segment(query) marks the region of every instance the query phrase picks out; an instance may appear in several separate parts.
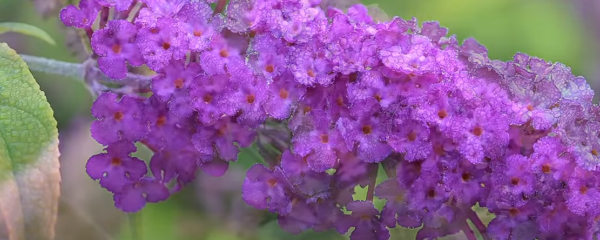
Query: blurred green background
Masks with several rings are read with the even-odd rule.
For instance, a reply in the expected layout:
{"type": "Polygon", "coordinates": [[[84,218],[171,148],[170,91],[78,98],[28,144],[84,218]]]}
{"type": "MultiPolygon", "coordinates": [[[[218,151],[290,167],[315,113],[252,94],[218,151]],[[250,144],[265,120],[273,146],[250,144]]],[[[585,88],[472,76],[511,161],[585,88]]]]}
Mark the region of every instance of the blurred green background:
{"type": "MultiPolygon", "coordinates": [[[[596,83],[598,60],[598,39],[594,38],[592,23],[584,25],[580,14],[571,1],[543,0],[365,0],[364,4],[377,4],[390,17],[396,15],[406,18],[417,17],[420,21],[437,20],[461,40],[472,36],[488,48],[491,58],[509,60],[515,52],[523,52],[555,62],[562,62],[571,67],[576,75],[584,75],[593,87],[596,83]]],[[[85,175],[84,165],[87,158],[102,150],[90,137],[88,128],[91,121],[89,110],[92,100],[81,81],[55,76],[33,73],[54,109],[61,134],[63,189],[57,233],[57,239],[65,240],[76,239],[132,239],[129,217],[113,208],[111,196],[85,175]]],[[[244,172],[242,168],[251,164],[254,158],[252,153],[244,152],[240,164],[224,177],[217,179],[202,175],[196,183],[164,203],[147,206],[141,213],[134,216],[140,238],[146,240],[188,240],[287,239],[346,239],[333,233],[307,233],[299,235],[288,234],[279,229],[275,221],[261,222],[264,213],[250,209],[240,199],[239,193],[244,172]]],[[[0,42],[7,42],[20,53],[40,56],[75,62],[82,60],[74,56],[64,44],[67,40],[66,33],[55,12],[51,12],[49,18],[43,18],[34,8],[33,1],[39,6],[52,8],[55,0],[0,0],[0,22],[24,22],[43,28],[58,42],[57,46],[51,46],[37,39],[13,34],[0,34],[0,42]]],[[[410,239],[414,234],[415,230],[394,229],[392,239],[410,239]]],[[[462,239],[462,235],[455,235],[454,239],[462,239]]]]}

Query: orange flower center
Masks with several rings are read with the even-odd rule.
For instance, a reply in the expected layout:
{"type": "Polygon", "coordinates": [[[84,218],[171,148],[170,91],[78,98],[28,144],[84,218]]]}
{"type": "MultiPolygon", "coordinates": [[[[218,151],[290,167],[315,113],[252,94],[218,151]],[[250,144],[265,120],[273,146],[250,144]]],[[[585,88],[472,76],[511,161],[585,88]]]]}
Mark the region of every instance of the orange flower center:
{"type": "Polygon", "coordinates": [[[520,180],[520,179],[515,177],[511,179],[511,184],[516,186],[517,185],[519,184],[520,180]]]}
{"type": "Polygon", "coordinates": [[[438,111],[438,117],[441,119],[443,119],[448,116],[448,114],[446,110],[442,110],[438,111]]]}
{"type": "Polygon", "coordinates": [[[324,134],[320,135],[321,142],[323,143],[327,143],[329,142],[329,138],[327,134],[324,134]]]}
{"type": "Polygon", "coordinates": [[[542,164],[542,172],[545,173],[550,173],[551,169],[549,165],[548,164],[544,164],[543,166],[542,164]]]}
{"type": "Polygon", "coordinates": [[[581,188],[580,186],[579,192],[582,194],[586,194],[586,192],[590,189],[586,186],[582,186],[581,188]]]}
{"type": "Polygon", "coordinates": [[[167,122],[167,118],[165,116],[161,116],[157,119],[156,124],[158,126],[162,126],[167,122]]]}
{"type": "Polygon", "coordinates": [[[433,198],[436,197],[436,193],[434,189],[430,189],[427,193],[427,195],[429,198],[433,198]]]}
{"type": "Polygon", "coordinates": [[[124,118],[124,114],[122,112],[118,111],[114,113],[113,117],[116,121],[120,121],[124,118]]]}
{"type": "Polygon", "coordinates": [[[120,166],[121,164],[121,159],[117,157],[113,157],[111,160],[111,165],[116,166],[120,166]]]}
{"type": "Polygon", "coordinates": [[[119,54],[121,52],[122,48],[122,46],[118,44],[116,44],[112,46],[112,51],[117,54],[119,54]]]}
{"type": "Polygon", "coordinates": [[[254,94],[250,94],[249,96],[248,94],[246,99],[249,104],[250,104],[254,103],[255,99],[255,95],[254,94]]]}
{"type": "Polygon", "coordinates": [[[470,173],[466,172],[468,173],[463,173],[462,176],[462,180],[466,182],[470,180],[471,178],[471,177],[470,173]]]}
{"type": "Polygon", "coordinates": [[[164,50],[168,50],[171,46],[171,44],[167,42],[163,43],[162,47],[164,50]]]}
{"type": "Polygon", "coordinates": [[[381,102],[382,98],[379,94],[375,94],[374,98],[379,102],[381,102]]]}
{"type": "Polygon", "coordinates": [[[225,58],[229,56],[229,52],[225,49],[222,49],[219,54],[220,54],[221,57],[225,58]]]}
{"type": "Polygon", "coordinates": [[[417,134],[415,131],[411,131],[408,135],[407,138],[408,140],[412,142],[412,141],[416,140],[417,134]]]}
{"type": "Polygon", "coordinates": [[[275,179],[269,179],[267,182],[267,184],[271,187],[275,187],[277,184],[277,180],[275,179]]]}
{"type": "Polygon", "coordinates": [[[509,211],[509,215],[510,213],[511,217],[515,217],[518,213],[519,215],[519,210],[515,208],[511,208],[509,211]]]}
{"type": "Polygon", "coordinates": [[[530,103],[527,107],[527,108],[529,111],[533,111],[534,109],[534,108],[530,103]]]}
{"type": "Polygon", "coordinates": [[[208,94],[207,94],[203,97],[203,101],[208,104],[212,102],[213,99],[212,95],[208,94]]]}
{"type": "Polygon", "coordinates": [[[270,64],[265,66],[265,71],[269,73],[275,72],[274,71],[274,66],[270,64]]]}
{"type": "Polygon", "coordinates": [[[174,81],[174,85],[177,89],[181,89],[184,85],[184,80],[181,78],[179,78],[174,81]]]}
{"type": "Polygon", "coordinates": [[[312,107],[308,106],[304,106],[303,109],[303,113],[305,114],[311,111],[312,109],[312,107]]]}
{"type": "Polygon", "coordinates": [[[280,98],[285,99],[287,99],[288,98],[289,92],[286,90],[282,88],[281,90],[280,88],[279,94],[280,98]]]}
{"type": "Polygon", "coordinates": [[[366,125],[362,127],[362,132],[366,135],[371,134],[372,132],[372,127],[368,125],[366,125]]]}
{"type": "Polygon", "coordinates": [[[475,136],[481,136],[483,133],[483,129],[480,127],[478,126],[474,128],[473,131],[472,131],[475,136]]]}

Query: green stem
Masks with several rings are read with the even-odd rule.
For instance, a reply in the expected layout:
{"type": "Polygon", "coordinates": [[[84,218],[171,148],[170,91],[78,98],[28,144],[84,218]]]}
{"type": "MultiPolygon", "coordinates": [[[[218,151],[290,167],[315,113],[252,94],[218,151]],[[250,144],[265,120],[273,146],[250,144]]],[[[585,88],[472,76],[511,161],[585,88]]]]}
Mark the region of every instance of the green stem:
{"type": "Polygon", "coordinates": [[[277,214],[274,214],[267,212],[259,222],[258,226],[261,227],[262,227],[273,221],[277,220],[277,214]]]}
{"type": "Polygon", "coordinates": [[[91,88],[97,88],[93,90],[100,91],[111,90],[119,92],[119,89],[110,89],[106,88],[96,89],[101,85],[111,84],[126,87],[127,92],[142,93],[149,91],[151,84],[151,80],[153,76],[148,76],[136,74],[128,73],[126,78],[118,80],[116,79],[112,79],[103,74],[99,68],[96,65],[95,61],[90,59],[83,63],[73,63],[40,57],[21,54],[22,59],[26,62],[30,70],[40,72],[68,77],[76,79],[82,80],[91,88]]]}
{"type": "Polygon", "coordinates": [[[81,64],[65,62],[60,61],[41,57],[32,56],[21,54],[22,59],[26,62],[30,70],[35,71],[68,77],[79,79],[84,79],[84,69],[81,64]]]}
{"type": "Polygon", "coordinates": [[[127,215],[128,217],[131,234],[131,239],[134,240],[142,240],[142,237],[140,232],[139,231],[139,227],[141,224],[141,212],[137,213],[131,213],[127,215]]]}

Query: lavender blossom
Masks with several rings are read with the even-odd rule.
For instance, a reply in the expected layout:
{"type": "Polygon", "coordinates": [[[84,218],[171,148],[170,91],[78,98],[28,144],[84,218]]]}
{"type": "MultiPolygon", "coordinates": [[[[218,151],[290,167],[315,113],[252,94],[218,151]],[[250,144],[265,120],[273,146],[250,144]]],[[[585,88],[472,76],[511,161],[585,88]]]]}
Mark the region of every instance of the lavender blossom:
{"type": "Polygon", "coordinates": [[[472,221],[484,239],[592,239],[600,234],[597,220],[600,216],[600,107],[592,103],[594,93],[584,79],[573,75],[567,66],[518,53],[509,61],[489,60],[486,48],[472,38],[460,43],[436,22],[423,22],[420,27],[415,19],[406,20],[396,17],[388,21],[374,21],[365,5],[352,5],[346,11],[332,7],[322,9],[319,0],[263,0],[219,2],[213,13],[208,6],[215,1],[147,0],[131,23],[116,14],[98,29],[92,29],[90,24],[101,6],[121,11],[131,10],[132,1],[82,0],[79,7],[69,6],[60,13],[65,25],[93,30],[92,45],[101,71],[111,78],[121,78],[127,74],[127,62],[134,67],[144,64],[157,73],[152,82],[152,97],[142,91],[119,97],[116,93],[103,93],[95,102],[91,112],[98,119],[92,126],[92,136],[108,150],[89,159],[87,169],[89,175],[114,194],[115,205],[126,212],[138,211],[148,202],[162,201],[192,181],[199,169],[216,176],[223,175],[231,162],[236,161],[241,148],[251,146],[257,136],[268,140],[272,146],[260,145],[269,165],[256,164],[249,169],[242,188],[242,197],[251,207],[276,213],[283,229],[296,233],[311,229],[318,231],[334,229],[342,234],[352,229],[351,240],[390,239],[389,229],[399,226],[411,228],[421,227],[417,239],[431,239],[461,232],[471,239],[475,237],[467,222],[472,221]],[[154,152],[147,171],[144,162],[129,155],[136,151],[134,143],[144,144],[154,152]],[[471,209],[477,204],[487,209],[497,217],[486,227],[471,209]],[[368,188],[366,199],[357,199],[354,190],[358,186],[368,188]],[[378,185],[376,179],[381,166],[389,178],[378,185]],[[372,203],[377,196],[387,202],[381,211],[372,203]]]}

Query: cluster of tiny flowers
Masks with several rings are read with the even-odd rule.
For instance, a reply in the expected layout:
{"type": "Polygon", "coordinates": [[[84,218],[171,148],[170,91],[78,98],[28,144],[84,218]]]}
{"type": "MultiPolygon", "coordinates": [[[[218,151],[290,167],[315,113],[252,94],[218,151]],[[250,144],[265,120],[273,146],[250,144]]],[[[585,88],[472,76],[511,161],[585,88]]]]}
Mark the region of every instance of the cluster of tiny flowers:
{"type": "Polygon", "coordinates": [[[345,11],[320,5],[320,0],[230,0],[226,7],[225,1],[177,0],[82,0],[79,5],[63,8],[60,16],[65,25],[85,29],[99,67],[109,78],[126,79],[130,68],[145,65],[157,73],[152,80],[151,97],[146,93],[124,95],[108,92],[101,94],[91,109],[96,119],[91,128],[92,135],[107,151],[91,157],[86,166],[89,175],[114,194],[115,206],[127,212],[139,211],[147,202],[160,202],[192,181],[199,169],[216,176],[224,174],[230,162],[235,162],[240,149],[266,138],[260,145],[268,164],[256,164],[249,169],[243,187],[243,198],[251,206],[278,214],[279,226],[290,232],[336,230],[343,234],[352,229],[351,240],[389,240],[389,229],[398,226],[419,229],[417,239],[430,239],[469,230],[469,220],[486,239],[591,239],[600,233],[600,108],[592,104],[593,92],[583,77],[573,76],[569,67],[519,53],[510,61],[489,60],[486,48],[470,38],[461,44],[436,22],[424,22],[420,27],[415,19],[406,20],[396,17],[387,22],[373,21],[364,5],[354,5],[345,11]],[[495,219],[486,227],[471,208],[477,204],[495,214],[495,219]],[[148,163],[130,155],[136,151],[136,143],[146,145],[154,154],[148,163]],[[368,188],[366,199],[356,199],[356,186],[368,188]],[[381,168],[389,178],[377,185],[375,179],[381,168]],[[375,197],[386,201],[381,211],[372,204],[375,197]]]}

